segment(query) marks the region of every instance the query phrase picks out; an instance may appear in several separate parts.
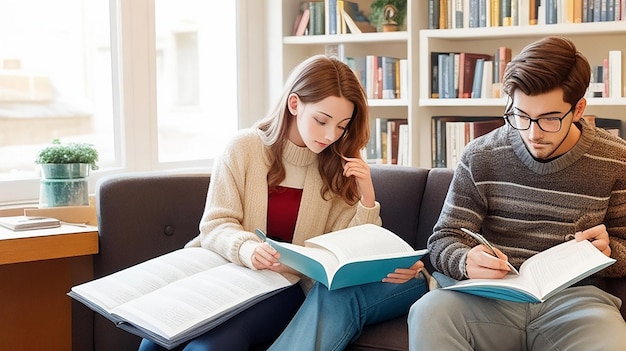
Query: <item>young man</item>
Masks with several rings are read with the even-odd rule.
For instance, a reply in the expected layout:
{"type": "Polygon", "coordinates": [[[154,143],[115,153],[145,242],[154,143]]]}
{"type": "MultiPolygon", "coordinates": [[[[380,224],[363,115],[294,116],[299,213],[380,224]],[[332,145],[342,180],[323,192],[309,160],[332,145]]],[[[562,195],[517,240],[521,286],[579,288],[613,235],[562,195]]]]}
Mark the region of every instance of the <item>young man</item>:
{"type": "Polygon", "coordinates": [[[582,118],[586,105],[584,95],[590,80],[590,65],[569,39],[549,37],[530,44],[507,65],[502,88],[509,97],[504,116],[507,124],[467,146],[458,165],[440,217],[428,242],[431,260],[436,269],[447,276],[459,280],[469,278],[501,278],[508,274],[507,260],[516,267],[533,255],[565,241],[575,234],[575,240],[590,240],[597,249],[618,262],[542,303],[516,303],[438,289],[428,293],[411,307],[409,320],[410,350],[623,350],[626,343],[626,325],[619,310],[622,301],[594,286],[604,277],[626,277],[626,142],[592,126],[582,118]],[[497,247],[498,259],[484,254],[489,250],[461,231],[463,227],[482,234],[497,247]]]}

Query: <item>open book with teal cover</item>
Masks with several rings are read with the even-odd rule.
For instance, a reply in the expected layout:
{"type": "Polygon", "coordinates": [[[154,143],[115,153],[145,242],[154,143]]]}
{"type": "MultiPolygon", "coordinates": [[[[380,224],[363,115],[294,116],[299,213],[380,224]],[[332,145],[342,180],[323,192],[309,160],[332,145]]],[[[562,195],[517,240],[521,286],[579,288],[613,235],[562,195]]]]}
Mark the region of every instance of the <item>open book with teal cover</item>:
{"type": "Polygon", "coordinates": [[[426,249],[416,250],[394,233],[382,227],[372,224],[362,224],[322,235],[306,240],[303,246],[280,242],[267,238],[261,231],[256,232],[280,253],[280,262],[323,284],[331,290],[356,285],[381,281],[389,273],[394,272],[396,268],[409,268],[423,256],[427,253],[426,249]]]}
{"type": "Polygon", "coordinates": [[[520,302],[540,303],[566,288],[595,273],[613,264],[616,260],[604,255],[587,240],[577,241],[571,240],[550,248],[531,257],[522,264],[519,270],[519,275],[510,274],[501,279],[468,279],[443,288],[491,298],[520,302]]]}

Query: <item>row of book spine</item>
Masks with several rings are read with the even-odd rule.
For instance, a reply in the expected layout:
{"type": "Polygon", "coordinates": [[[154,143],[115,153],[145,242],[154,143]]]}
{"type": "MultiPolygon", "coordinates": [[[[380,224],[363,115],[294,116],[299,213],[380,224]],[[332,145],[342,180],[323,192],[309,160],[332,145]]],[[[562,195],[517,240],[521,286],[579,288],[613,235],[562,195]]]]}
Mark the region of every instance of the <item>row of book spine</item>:
{"type": "Polygon", "coordinates": [[[407,59],[386,56],[374,55],[368,55],[357,57],[346,57],[344,61],[351,67],[355,74],[359,79],[366,93],[368,99],[399,99],[408,97],[408,63],[407,59]]]}
{"type": "MultiPolygon", "coordinates": [[[[500,116],[433,116],[431,120],[432,142],[432,167],[455,168],[466,145],[471,141],[505,124],[504,119],[500,116]]],[[[619,119],[608,118],[604,118],[593,115],[585,115],[584,118],[591,124],[604,129],[616,136],[623,138],[622,126],[623,122],[619,119]]]]}
{"type": "Polygon", "coordinates": [[[410,165],[409,154],[409,133],[408,118],[390,118],[378,117],[370,119],[370,139],[364,150],[364,157],[368,163],[375,164],[381,164],[410,165]]]}
{"type": "Polygon", "coordinates": [[[431,120],[432,142],[432,167],[454,168],[458,162],[463,150],[468,143],[478,137],[488,133],[504,124],[504,119],[500,116],[478,116],[474,117],[462,116],[433,116],[431,120]]]}
{"type": "Polygon", "coordinates": [[[546,24],[579,23],[609,21],[626,21],[626,0],[428,0],[429,29],[471,28],[480,27],[515,26],[546,24]]]}
{"type": "Polygon", "coordinates": [[[298,36],[305,35],[326,35],[370,32],[375,32],[376,28],[370,25],[368,20],[359,9],[359,4],[353,1],[339,0],[325,0],[323,1],[304,1],[300,3],[300,11],[294,22],[293,31],[292,35],[298,36]]]}
{"type": "Polygon", "coordinates": [[[619,98],[624,96],[624,89],[622,75],[622,52],[619,50],[610,50],[607,57],[603,61],[601,65],[596,65],[592,67],[592,73],[591,80],[586,97],[589,98],[619,98]]]}
{"type": "Polygon", "coordinates": [[[493,55],[481,53],[459,52],[431,52],[431,98],[481,98],[500,97],[500,84],[506,65],[511,59],[511,49],[502,45],[496,49],[493,55]]]}

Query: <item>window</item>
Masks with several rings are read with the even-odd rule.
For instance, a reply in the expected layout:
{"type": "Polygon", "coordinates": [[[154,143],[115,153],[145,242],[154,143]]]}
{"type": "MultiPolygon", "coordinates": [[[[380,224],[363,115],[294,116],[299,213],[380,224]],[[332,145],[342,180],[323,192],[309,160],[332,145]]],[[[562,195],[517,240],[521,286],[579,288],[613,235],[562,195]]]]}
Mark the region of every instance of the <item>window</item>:
{"type": "Polygon", "coordinates": [[[156,22],[157,74],[157,98],[159,162],[166,162],[213,158],[237,127],[237,106],[236,83],[237,79],[235,25],[236,1],[220,2],[218,7],[215,2],[200,0],[155,0],[156,22]]]}
{"type": "Polygon", "coordinates": [[[237,1],[219,3],[221,11],[217,17],[214,2],[198,0],[4,0],[0,16],[0,153],[0,204],[36,202],[39,192],[39,175],[34,160],[38,151],[57,137],[63,142],[77,141],[95,144],[100,154],[100,170],[90,174],[90,193],[99,178],[112,173],[164,169],[200,168],[207,170],[225,142],[238,128],[236,25],[237,1]]]}

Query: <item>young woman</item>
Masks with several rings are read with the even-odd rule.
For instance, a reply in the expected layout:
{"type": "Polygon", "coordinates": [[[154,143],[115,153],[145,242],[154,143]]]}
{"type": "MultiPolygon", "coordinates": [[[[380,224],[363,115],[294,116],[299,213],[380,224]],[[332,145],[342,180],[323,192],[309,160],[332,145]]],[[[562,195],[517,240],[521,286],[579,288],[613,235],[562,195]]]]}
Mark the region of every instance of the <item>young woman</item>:
{"type": "MultiPolygon", "coordinates": [[[[367,102],[361,85],[349,67],[337,59],[320,55],[307,59],[294,69],[274,110],[252,128],[240,131],[228,145],[213,170],[199,236],[186,246],[200,246],[214,251],[231,261],[254,270],[268,269],[292,276],[300,274],[280,263],[278,253],[254,233],[255,228],[260,228],[272,238],[302,245],[306,239],[351,226],[368,223],[381,224],[369,167],[360,157],[360,151],[369,139],[367,102]]],[[[427,290],[423,278],[414,279],[424,265],[418,261],[411,267],[402,267],[391,273],[382,282],[331,291],[305,277],[296,285],[253,306],[214,329],[180,347],[181,350],[246,350],[253,345],[267,345],[281,335],[272,348],[279,350],[292,349],[296,344],[299,350],[340,350],[359,335],[364,325],[395,317],[407,312],[410,305],[427,290]]],[[[155,344],[144,339],[139,350],[158,349],[155,344]]]]}

